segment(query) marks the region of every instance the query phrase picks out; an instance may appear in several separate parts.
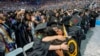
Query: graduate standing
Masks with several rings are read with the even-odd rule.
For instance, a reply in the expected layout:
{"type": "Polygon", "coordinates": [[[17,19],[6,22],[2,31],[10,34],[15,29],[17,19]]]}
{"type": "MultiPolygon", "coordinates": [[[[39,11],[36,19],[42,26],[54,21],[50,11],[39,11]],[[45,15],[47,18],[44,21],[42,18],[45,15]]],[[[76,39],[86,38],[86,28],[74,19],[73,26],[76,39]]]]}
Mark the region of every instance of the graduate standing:
{"type": "MultiPolygon", "coordinates": [[[[65,36],[59,35],[54,35],[56,34],[62,34],[62,32],[59,28],[58,32],[59,30],[59,33],[54,29],[52,27],[51,30],[50,29],[47,33],[46,31],[47,35],[48,36],[43,36],[44,32],[43,34],[43,31],[38,32],[38,36],[34,39],[33,50],[33,52],[28,56],[58,56],[56,52],[54,51],[59,50],[68,50],[68,45],[67,47],[66,43],[62,43],[62,44],[55,45],[51,43],[52,41],[57,40],[63,41],[67,39],[63,37],[65,36]]],[[[45,30],[47,30],[46,28],[45,30]]],[[[38,28],[38,27],[37,26],[37,28],[38,28]]]]}

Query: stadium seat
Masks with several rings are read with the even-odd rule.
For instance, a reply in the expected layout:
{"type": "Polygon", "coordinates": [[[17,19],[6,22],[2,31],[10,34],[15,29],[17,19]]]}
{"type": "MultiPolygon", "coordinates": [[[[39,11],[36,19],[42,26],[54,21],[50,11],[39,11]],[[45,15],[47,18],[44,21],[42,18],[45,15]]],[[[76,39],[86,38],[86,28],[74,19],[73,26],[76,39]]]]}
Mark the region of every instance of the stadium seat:
{"type": "Polygon", "coordinates": [[[19,54],[23,53],[23,49],[22,48],[18,48],[6,54],[5,56],[17,56],[19,54]]]}
{"type": "Polygon", "coordinates": [[[34,42],[30,42],[30,43],[24,46],[23,48],[24,56],[27,56],[26,51],[27,51],[33,47],[34,42]]]}

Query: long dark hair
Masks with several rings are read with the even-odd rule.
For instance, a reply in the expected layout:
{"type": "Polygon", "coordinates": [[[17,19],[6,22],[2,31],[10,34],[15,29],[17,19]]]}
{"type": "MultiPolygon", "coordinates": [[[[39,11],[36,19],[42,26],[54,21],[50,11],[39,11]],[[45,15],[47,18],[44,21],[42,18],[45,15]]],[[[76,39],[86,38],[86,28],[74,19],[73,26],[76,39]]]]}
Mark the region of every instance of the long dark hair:
{"type": "Polygon", "coordinates": [[[47,36],[52,36],[57,35],[56,32],[51,28],[53,27],[48,27],[44,30],[47,36]]]}

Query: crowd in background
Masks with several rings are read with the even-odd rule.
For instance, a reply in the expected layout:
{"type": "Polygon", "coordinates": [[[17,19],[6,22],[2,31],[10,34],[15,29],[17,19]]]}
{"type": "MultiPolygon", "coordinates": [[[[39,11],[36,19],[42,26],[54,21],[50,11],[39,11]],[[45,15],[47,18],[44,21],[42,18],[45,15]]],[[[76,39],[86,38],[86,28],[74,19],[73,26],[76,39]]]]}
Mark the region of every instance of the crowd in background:
{"type": "Polygon", "coordinates": [[[14,10],[22,8],[30,10],[34,8],[35,8],[38,9],[36,8],[41,9],[45,9],[43,8],[47,9],[58,8],[70,9],[74,9],[81,8],[89,7],[89,5],[93,2],[95,2],[97,8],[100,8],[100,0],[84,0],[86,1],[82,0],[45,0],[47,1],[43,0],[38,0],[41,2],[33,1],[27,2],[29,1],[25,2],[7,2],[9,1],[5,2],[6,1],[0,2],[0,6],[1,8],[0,9],[3,10],[1,9],[6,10],[14,10]],[[65,3],[65,1],[66,1],[66,2],[65,3]]]}

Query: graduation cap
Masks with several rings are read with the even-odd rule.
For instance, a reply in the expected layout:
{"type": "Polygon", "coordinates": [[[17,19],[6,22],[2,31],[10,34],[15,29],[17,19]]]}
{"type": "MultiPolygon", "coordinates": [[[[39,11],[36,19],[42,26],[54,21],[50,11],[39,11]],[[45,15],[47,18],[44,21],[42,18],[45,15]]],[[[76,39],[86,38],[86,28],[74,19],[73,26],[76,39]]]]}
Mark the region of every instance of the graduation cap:
{"type": "Polygon", "coordinates": [[[54,25],[58,25],[58,23],[56,22],[46,22],[44,23],[39,24],[35,27],[35,31],[37,31],[45,29],[50,26],[54,25]]]}
{"type": "Polygon", "coordinates": [[[74,25],[78,25],[81,21],[82,19],[81,18],[77,16],[73,16],[70,20],[70,22],[74,25]]]}
{"type": "Polygon", "coordinates": [[[35,31],[42,30],[46,28],[47,26],[47,22],[45,23],[38,24],[35,28],[35,31]]]}

